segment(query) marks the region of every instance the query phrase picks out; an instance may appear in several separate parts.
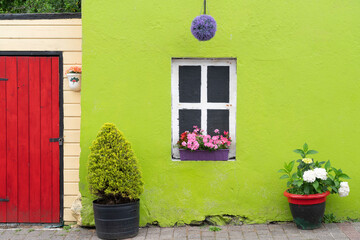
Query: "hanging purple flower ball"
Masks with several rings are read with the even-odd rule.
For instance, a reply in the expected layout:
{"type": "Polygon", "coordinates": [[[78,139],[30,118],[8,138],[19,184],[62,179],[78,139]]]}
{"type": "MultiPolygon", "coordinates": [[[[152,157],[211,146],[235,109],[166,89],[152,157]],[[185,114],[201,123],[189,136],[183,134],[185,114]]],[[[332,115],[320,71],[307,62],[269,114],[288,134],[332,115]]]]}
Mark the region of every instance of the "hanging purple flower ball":
{"type": "Polygon", "coordinates": [[[217,29],[217,25],[215,20],[214,19],[214,18],[209,15],[201,15],[196,17],[195,17],[192,23],[191,27],[191,31],[194,37],[200,41],[205,41],[209,40],[214,37],[215,34],[217,29]]]}

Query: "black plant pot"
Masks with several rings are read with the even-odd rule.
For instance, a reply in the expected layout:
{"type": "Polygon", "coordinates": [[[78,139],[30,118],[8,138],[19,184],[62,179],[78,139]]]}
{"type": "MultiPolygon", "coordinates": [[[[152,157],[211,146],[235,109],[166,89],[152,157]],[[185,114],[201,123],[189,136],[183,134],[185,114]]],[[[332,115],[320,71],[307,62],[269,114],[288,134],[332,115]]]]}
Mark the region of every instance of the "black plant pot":
{"type": "Polygon", "coordinates": [[[294,221],[299,229],[308,230],[315,229],[321,227],[321,223],[324,215],[325,209],[325,202],[322,203],[310,205],[302,205],[289,203],[290,208],[294,221]]]}
{"type": "Polygon", "coordinates": [[[110,205],[98,204],[96,199],[93,203],[95,223],[97,236],[102,239],[122,239],[135,237],[138,233],[139,229],[139,200],[130,203],[122,204],[110,205]]]}

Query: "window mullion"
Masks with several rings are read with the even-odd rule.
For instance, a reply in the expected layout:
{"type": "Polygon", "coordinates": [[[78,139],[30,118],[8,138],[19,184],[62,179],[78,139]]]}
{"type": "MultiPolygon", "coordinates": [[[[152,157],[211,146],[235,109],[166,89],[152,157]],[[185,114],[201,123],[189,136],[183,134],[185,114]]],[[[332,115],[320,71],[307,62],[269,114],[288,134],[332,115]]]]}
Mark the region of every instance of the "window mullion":
{"type": "Polygon", "coordinates": [[[201,128],[205,130],[205,132],[203,133],[207,134],[207,65],[203,64],[201,66],[201,128]]]}

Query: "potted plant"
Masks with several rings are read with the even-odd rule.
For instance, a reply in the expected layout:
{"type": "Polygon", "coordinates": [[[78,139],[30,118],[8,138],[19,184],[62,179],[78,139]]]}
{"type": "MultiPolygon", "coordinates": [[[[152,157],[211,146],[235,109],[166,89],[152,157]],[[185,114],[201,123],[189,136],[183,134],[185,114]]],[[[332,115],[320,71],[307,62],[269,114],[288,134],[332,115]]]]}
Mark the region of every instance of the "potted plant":
{"type": "Polygon", "coordinates": [[[71,66],[66,72],[67,77],[69,82],[69,87],[74,91],[80,91],[81,89],[81,71],[82,73],[81,67],[75,66],[71,66]]]}
{"type": "Polygon", "coordinates": [[[214,130],[215,136],[205,135],[204,130],[200,129],[197,126],[193,126],[194,130],[192,132],[186,131],[181,134],[180,139],[177,143],[178,148],[179,146],[180,158],[182,160],[213,160],[224,161],[228,160],[229,148],[231,144],[231,139],[228,132],[224,131],[224,135],[220,135],[220,131],[217,129],[214,130]]]}
{"type": "Polygon", "coordinates": [[[97,198],[93,203],[96,231],[99,238],[106,239],[121,239],[134,237],[138,234],[139,224],[139,197],[143,190],[143,184],[141,174],[138,163],[130,144],[114,124],[106,123],[102,127],[90,148],[91,152],[89,156],[88,171],[88,179],[90,190],[97,198]]]}
{"type": "Polygon", "coordinates": [[[288,189],[283,193],[288,199],[290,208],[294,221],[299,229],[312,229],[319,228],[324,215],[326,198],[330,193],[333,194],[338,193],[341,198],[348,195],[350,191],[348,183],[341,180],[351,178],[340,170],[331,166],[330,160],[323,162],[314,161],[314,159],[308,157],[308,155],[318,153],[314,150],[309,150],[308,146],[305,142],[302,149],[297,149],[293,152],[300,154],[301,158],[296,161],[298,165],[294,172],[293,171],[295,160],[284,164],[284,168],[279,170],[280,173],[284,173],[279,179],[288,179],[287,185],[288,189]]]}

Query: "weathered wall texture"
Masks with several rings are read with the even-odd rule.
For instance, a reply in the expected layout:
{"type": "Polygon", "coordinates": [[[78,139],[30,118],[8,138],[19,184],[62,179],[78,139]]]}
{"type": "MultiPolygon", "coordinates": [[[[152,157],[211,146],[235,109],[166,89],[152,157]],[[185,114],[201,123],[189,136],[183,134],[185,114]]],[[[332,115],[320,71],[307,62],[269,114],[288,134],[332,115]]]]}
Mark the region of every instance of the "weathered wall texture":
{"type": "Polygon", "coordinates": [[[74,92],[69,89],[65,71],[71,66],[76,65],[81,66],[82,62],[82,32],[81,19],[65,19],[61,20],[0,20],[0,51],[63,51],[64,87],[64,221],[75,221],[70,210],[72,204],[79,192],[78,184],[79,180],[80,134],[80,119],[81,115],[80,100],[80,92],[74,92]]]}
{"type": "Polygon", "coordinates": [[[287,201],[283,195],[286,183],[279,179],[278,169],[283,166],[283,162],[296,159],[297,155],[291,151],[306,142],[320,153],[315,157],[320,160],[331,160],[335,167],[339,166],[353,178],[350,182],[351,192],[349,197],[341,199],[337,196],[330,196],[327,203],[327,211],[339,217],[360,217],[360,180],[357,173],[360,166],[359,156],[360,132],[360,67],[360,1],[323,0],[284,1],[254,0],[208,0],[209,12],[218,22],[218,31],[213,39],[208,42],[199,42],[190,33],[191,20],[200,13],[202,1],[187,0],[179,1],[147,1],[143,0],[129,1],[108,0],[105,4],[95,0],[85,0],[83,4],[84,64],[82,102],[80,190],[85,198],[83,203],[89,207],[83,210],[84,224],[92,224],[90,201],[86,178],[89,147],[103,123],[112,121],[121,129],[132,144],[142,167],[145,184],[145,190],[141,198],[141,225],[157,221],[162,227],[180,222],[188,223],[194,220],[203,220],[205,216],[227,214],[244,216],[251,222],[282,221],[291,219],[287,201]],[[171,57],[196,57],[203,58],[232,57],[237,58],[237,125],[236,162],[171,162],[171,57]]]}

